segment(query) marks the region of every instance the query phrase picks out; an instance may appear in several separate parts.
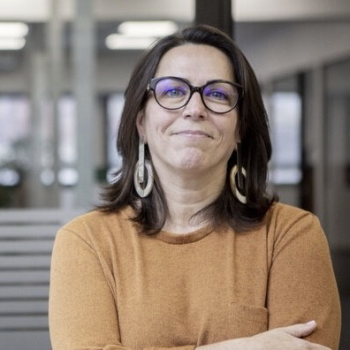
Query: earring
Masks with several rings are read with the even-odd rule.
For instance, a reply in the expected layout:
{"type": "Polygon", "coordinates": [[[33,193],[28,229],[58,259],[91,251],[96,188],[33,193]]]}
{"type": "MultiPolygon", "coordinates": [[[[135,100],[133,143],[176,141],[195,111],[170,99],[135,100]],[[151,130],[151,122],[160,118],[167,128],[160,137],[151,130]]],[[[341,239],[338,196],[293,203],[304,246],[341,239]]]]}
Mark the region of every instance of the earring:
{"type": "Polygon", "coordinates": [[[236,150],[237,159],[237,163],[232,169],[230,175],[230,182],[231,188],[236,197],[242,204],[246,204],[247,202],[247,198],[241,192],[244,187],[244,181],[243,176],[246,177],[246,171],[244,167],[242,166],[241,155],[241,143],[237,141],[236,150]],[[235,183],[237,179],[238,183],[235,183]]]}
{"type": "MultiPolygon", "coordinates": [[[[246,204],[247,203],[247,199],[240,191],[240,189],[236,182],[236,178],[238,177],[239,173],[238,166],[236,165],[235,164],[230,173],[230,183],[232,191],[236,197],[242,204],[246,204]]],[[[246,171],[242,166],[241,170],[241,174],[245,177],[246,177],[246,171]]]]}
{"type": "Polygon", "coordinates": [[[147,197],[150,193],[153,187],[154,176],[153,175],[153,170],[151,164],[148,160],[145,160],[145,144],[142,136],[139,139],[139,153],[138,160],[135,167],[134,178],[134,183],[135,189],[138,194],[141,198],[147,197]],[[144,186],[145,176],[145,168],[147,171],[147,182],[144,186]]]}

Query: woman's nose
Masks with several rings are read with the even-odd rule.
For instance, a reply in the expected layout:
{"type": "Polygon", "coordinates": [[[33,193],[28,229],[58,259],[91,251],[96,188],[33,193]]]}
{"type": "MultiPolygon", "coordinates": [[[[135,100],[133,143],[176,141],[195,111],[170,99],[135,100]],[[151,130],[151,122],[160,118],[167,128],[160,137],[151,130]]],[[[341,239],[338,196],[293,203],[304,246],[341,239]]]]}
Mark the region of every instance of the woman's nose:
{"type": "Polygon", "coordinates": [[[201,97],[200,93],[196,91],[192,95],[189,100],[184,109],[184,112],[185,116],[198,117],[202,118],[206,116],[207,114],[207,109],[204,104],[201,97]]]}

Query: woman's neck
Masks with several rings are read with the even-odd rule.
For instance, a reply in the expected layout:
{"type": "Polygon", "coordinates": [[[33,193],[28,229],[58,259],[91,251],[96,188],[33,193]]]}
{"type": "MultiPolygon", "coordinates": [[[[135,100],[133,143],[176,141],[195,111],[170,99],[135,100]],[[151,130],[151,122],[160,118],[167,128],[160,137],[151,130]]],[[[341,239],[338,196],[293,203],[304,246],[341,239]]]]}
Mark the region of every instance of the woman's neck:
{"type": "Polygon", "coordinates": [[[190,178],[168,177],[168,180],[160,181],[166,197],[169,210],[169,215],[164,226],[164,230],[175,233],[185,233],[197,230],[207,224],[207,220],[199,215],[198,217],[192,218],[194,214],[198,213],[202,209],[214,201],[220,194],[224,185],[225,178],[222,174],[219,176],[209,176],[197,178],[190,178]]]}

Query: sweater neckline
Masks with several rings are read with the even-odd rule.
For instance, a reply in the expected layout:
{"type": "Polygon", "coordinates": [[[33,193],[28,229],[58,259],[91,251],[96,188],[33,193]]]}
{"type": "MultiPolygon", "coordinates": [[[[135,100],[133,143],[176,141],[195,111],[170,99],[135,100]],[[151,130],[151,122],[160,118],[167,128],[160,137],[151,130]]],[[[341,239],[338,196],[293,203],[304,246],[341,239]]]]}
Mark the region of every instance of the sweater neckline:
{"type": "Polygon", "coordinates": [[[173,244],[186,244],[193,243],[199,241],[209,235],[213,230],[212,225],[208,224],[194,231],[193,231],[186,233],[176,233],[170,232],[163,230],[158,233],[156,237],[160,240],[166,243],[173,244]]]}

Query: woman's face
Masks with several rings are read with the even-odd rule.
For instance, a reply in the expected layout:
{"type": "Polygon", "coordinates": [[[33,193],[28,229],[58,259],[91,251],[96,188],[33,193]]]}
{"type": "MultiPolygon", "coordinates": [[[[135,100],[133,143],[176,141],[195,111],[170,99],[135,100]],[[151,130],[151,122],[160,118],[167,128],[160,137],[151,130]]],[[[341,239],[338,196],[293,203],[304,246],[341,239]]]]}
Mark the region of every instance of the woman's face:
{"type": "MultiPolygon", "coordinates": [[[[224,114],[217,114],[209,110],[204,106],[199,93],[195,92],[186,106],[176,110],[168,110],[160,106],[155,99],[152,91],[144,109],[139,114],[137,120],[138,132],[148,145],[154,167],[161,179],[162,174],[184,174],[188,176],[206,174],[217,174],[217,170],[226,173],[227,162],[236,146],[238,140],[237,129],[237,112],[236,108],[224,114]]],[[[170,49],[161,59],[155,77],[173,76],[185,79],[193,86],[201,86],[212,80],[220,79],[235,82],[232,66],[226,55],[219,50],[208,45],[187,44],[170,49]]]]}

